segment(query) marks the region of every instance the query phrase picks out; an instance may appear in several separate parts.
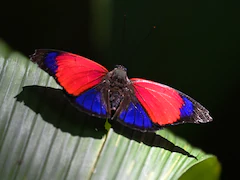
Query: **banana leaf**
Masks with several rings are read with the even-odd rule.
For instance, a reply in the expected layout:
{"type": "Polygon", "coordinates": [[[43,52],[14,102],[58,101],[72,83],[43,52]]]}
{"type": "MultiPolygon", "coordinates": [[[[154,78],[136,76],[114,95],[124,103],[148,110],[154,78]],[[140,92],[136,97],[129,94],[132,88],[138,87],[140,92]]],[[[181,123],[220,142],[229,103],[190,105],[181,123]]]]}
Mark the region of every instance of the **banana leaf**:
{"type": "Polygon", "coordinates": [[[106,120],[91,117],[77,110],[69,103],[61,89],[56,83],[54,79],[40,69],[27,58],[20,53],[12,50],[2,41],[0,41],[0,175],[1,179],[49,179],[53,180],[70,179],[95,179],[99,180],[112,179],[120,180],[125,179],[179,179],[183,180],[192,179],[219,179],[221,168],[216,156],[204,153],[201,149],[193,147],[185,140],[175,135],[166,129],[161,130],[156,133],[144,133],[132,130],[122,126],[116,123],[111,127],[106,128],[106,120]]]}

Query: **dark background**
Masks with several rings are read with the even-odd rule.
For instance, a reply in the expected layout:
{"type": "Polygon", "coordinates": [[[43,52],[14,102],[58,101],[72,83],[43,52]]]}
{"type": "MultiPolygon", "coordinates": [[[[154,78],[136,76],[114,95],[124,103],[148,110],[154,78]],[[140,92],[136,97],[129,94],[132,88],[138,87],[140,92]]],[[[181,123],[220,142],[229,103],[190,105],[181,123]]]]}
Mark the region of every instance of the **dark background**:
{"type": "Polygon", "coordinates": [[[240,88],[239,73],[240,62],[239,57],[240,24],[239,17],[240,1],[207,0],[195,1],[187,0],[179,1],[175,0],[171,1],[110,0],[100,1],[94,0],[86,1],[67,1],[55,0],[49,1],[45,0],[39,1],[20,1],[14,0],[1,2],[0,21],[0,37],[12,47],[27,56],[33,53],[36,48],[50,48],[68,51],[79,54],[99,62],[110,70],[117,64],[121,64],[127,67],[129,77],[140,77],[157,81],[175,88],[191,96],[205,106],[210,112],[214,119],[212,123],[200,125],[182,125],[170,127],[177,135],[185,138],[193,145],[199,147],[208,153],[216,154],[223,167],[222,179],[231,179],[238,176],[238,164],[240,159],[238,150],[239,128],[239,92],[240,88]],[[156,29],[151,28],[155,25],[156,29]]]}

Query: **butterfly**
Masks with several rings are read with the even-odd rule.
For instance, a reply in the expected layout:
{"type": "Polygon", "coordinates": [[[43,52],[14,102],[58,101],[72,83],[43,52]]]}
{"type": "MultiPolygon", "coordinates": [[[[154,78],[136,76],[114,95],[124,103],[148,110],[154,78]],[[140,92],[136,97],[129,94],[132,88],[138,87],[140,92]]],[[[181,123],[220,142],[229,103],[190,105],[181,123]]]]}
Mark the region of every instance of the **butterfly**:
{"type": "Polygon", "coordinates": [[[31,61],[37,63],[39,67],[55,78],[59,85],[62,86],[70,102],[82,111],[94,116],[101,118],[106,118],[112,120],[116,120],[125,125],[131,128],[145,132],[146,131],[155,131],[165,126],[186,123],[206,123],[212,121],[212,117],[209,115],[209,111],[196,101],[187,95],[171,87],[152,81],[139,78],[133,78],[129,79],[127,75],[127,69],[121,65],[117,65],[112,71],[108,71],[105,67],[85,57],[62,51],[45,49],[37,49],[34,54],[30,56],[31,61]]]}

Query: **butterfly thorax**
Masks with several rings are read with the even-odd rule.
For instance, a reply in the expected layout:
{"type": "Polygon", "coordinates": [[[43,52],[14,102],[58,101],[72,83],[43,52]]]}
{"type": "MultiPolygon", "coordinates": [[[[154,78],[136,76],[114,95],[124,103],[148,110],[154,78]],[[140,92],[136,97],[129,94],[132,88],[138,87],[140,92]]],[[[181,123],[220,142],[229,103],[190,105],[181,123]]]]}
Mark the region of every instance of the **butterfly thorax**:
{"type": "Polygon", "coordinates": [[[105,81],[108,87],[106,90],[107,90],[108,101],[107,103],[109,107],[109,113],[113,115],[113,111],[117,111],[126,98],[127,95],[130,89],[129,87],[131,86],[131,81],[128,79],[126,70],[127,69],[122,66],[117,66],[115,69],[108,73],[105,79],[105,81]]]}

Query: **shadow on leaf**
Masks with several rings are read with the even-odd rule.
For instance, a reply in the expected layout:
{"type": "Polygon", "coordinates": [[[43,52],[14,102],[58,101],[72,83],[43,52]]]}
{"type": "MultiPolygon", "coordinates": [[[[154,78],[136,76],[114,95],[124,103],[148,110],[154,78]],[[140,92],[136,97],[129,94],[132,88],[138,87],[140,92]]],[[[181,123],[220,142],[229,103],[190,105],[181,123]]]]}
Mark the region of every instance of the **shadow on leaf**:
{"type": "Polygon", "coordinates": [[[34,86],[24,86],[22,92],[16,96],[18,102],[22,102],[31,109],[38,114],[40,114],[43,120],[51,124],[55,127],[60,129],[61,131],[69,133],[74,136],[89,137],[93,137],[99,139],[101,139],[103,135],[107,133],[104,127],[105,121],[102,119],[91,117],[79,111],[71,105],[61,89],[55,89],[50,87],[34,86]]]}
{"type": "MultiPolygon", "coordinates": [[[[91,137],[99,139],[103,137],[107,132],[104,127],[105,120],[93,117],[81,112],[72,106],[67,99],[61,89],[55,89],[50,87],[34,86],[24,86],[22,92],[16,96],[18,102],[22,102],[31,109],[42,116],[43,120],[51,124],[62,131],[67,132],[74,136],[91,137]]],[[[177,152],[190,157],[196,158],[180,147],[176,146],[171,142],[157,134],[148,132],[146,133],[140,132],[129,128],[122,125],[116,121],[113,121],[112,126],[115,132],[135,141],[144,143],[145,145],[163,148],[172,152],[177,152]]]]}
{"type": "Polygon", "coordinates": [[[145,133],[135,130],[133,130],[127,127],[123,126],[118,122],[115,121],[112,125],[112,127],[116,133],[120,134],[130,139],[132,139],[140,143],[141,142],[145,144],[146,145],[153,147],[159,147],[169,151],[174,152],[180,153],[189,157],[191,157],[197,159],[197,158],[186,151],[180,147],[177,146],[168,140],[161,136],[153,132],[143,132],[145,133]]]}

